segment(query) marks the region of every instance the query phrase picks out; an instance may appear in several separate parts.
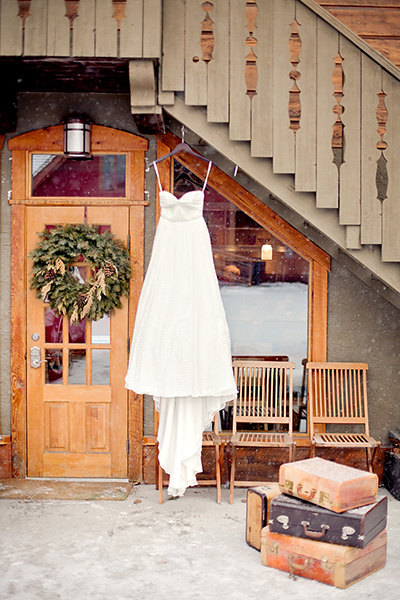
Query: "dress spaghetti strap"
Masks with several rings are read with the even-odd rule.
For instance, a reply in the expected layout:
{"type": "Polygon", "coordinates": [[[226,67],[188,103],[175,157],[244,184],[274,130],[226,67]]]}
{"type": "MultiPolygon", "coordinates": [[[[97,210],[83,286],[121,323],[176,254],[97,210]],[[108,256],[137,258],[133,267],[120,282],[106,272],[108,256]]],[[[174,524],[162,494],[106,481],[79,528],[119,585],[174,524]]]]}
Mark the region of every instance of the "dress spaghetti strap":
{"type": "Polygon", "coordinates": [[[158,170],[156,163],[153,163],[154,169],[156,174],[159,187],[161,193],[162,190],[163,191],[161,184],[161,183],[158,170]]]}
{"type": "Polygon", "coordinates": [[[209,163],[207,172],[206,177],[204,181],[204,184],[202,190],[204,193],[207,183],[208,179],[212,165],[213,164],[211,160],[209,163]]]}

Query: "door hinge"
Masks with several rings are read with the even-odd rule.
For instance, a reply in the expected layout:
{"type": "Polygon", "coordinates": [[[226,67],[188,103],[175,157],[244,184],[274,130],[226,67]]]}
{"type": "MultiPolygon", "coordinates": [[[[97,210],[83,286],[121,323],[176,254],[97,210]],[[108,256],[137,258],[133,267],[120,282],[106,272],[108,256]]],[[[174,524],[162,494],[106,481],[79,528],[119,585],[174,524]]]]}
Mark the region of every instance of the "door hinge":
{"type": "Polygon", "coordinates": [[[129,355],[130,349],[130,339],[128,335],[127,342],[127,351],[129,355]]]}
{"type": "Polygon", "coordinates": [[[131,246],[131,236],[132,235],[128,234],[127,245],[128,243],[128,250],[130,250],[131,246]]]}
{"type": "Polygon", "coordinates": [[[129,455],[129,451],[130,445],[129,439],[127,439],[126,442],[126,454],[129,455]]]}

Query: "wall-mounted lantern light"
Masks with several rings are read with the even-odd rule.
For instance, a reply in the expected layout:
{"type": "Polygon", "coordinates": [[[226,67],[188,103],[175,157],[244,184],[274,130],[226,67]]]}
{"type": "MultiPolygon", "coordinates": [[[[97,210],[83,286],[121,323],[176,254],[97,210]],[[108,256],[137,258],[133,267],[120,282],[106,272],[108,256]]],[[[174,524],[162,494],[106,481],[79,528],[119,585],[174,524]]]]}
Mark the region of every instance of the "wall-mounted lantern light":
{"type": "Polygon", "coordinates": [[[273,249],[271,244],[266,243],[262,245],[261,250],[261,260],[272,260],[273,253],[273,249]]]}
{"type": "Polygon", "coordinates": [[[64,129],[64,154],[69,158],[90,158],[91,152],[91,126],[90,122],[82,118],[71,118],[65,122],[64,129]]]}

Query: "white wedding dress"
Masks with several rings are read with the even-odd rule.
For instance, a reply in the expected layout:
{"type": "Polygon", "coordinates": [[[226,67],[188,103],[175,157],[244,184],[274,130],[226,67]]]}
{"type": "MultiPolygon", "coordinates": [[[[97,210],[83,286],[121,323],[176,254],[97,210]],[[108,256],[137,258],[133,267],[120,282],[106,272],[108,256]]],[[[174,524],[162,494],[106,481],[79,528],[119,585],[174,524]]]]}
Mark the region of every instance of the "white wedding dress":
{"type": "Polygon", "coordinates": [[[160,415],[158,436],[160,465],[170,476],[168,493],[173,496],[182,496],[187,487],[196,485],[196,473],[202,471],[201,457],[202,433],[210,424],[215,414],[237,395],[232,369],[229,333],[214,266],[209,233],[203,215],[204,192],[210,168],[210,163],[203,189],[187,192],[179,199],[169,192],[162,190],[157,168],[154,164],[160,190],[161,214],[156,233],[150,262],[139,301],[125,386],[140,394],[152,395],[160,415]]]}

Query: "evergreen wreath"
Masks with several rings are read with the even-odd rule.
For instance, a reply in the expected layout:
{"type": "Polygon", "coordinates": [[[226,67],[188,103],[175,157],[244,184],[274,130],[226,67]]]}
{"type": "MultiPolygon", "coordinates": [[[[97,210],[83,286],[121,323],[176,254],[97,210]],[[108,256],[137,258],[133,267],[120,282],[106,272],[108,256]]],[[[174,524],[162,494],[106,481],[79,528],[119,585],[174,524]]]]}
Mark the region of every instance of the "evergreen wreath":
{"type": "Polygon", "coordinates": [[[36,290],[36,297],[48,302],[51,308],[61,315],[68,315],[72,323],[86,318],[90,321],[95,321],[117,308],[121,308],[121,295],[128,295],[131,270],[129,255],[122,242],[116,239],[110,231],[100,233],[97,225],[82,224],[70,225],[60,226],[39,233],[40,241],[34,250],[29,255],[33,261],[31,288],[36,290]],[[74,269],[69,267],[82,256],[89,266],[92,276],[84,283],[73,277],[74,269]]]}

